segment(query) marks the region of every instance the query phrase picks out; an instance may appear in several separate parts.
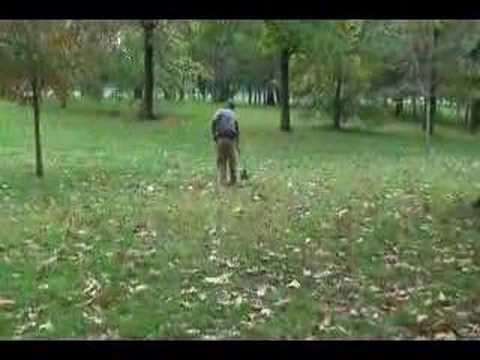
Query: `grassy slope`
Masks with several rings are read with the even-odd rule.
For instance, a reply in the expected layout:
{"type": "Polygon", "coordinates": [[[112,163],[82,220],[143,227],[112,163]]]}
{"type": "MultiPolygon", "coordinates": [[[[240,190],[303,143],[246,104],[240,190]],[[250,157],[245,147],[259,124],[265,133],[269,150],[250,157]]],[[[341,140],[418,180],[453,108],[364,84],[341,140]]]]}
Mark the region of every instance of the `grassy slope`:
{"type": "Polygon", "coordinates": [[[462,205],[480,192],[476,181],[480,174],[477,139],[448,127],[439,127],[434,142],[434,155],[428,164],[423,157],[423,135],[412,123],[387,123],[367,131],[349,130],[340,134],[293,116],[295,133],[285,135],[277,131],[278,112],[270,109],[240,108],[244,160],[254,177],[243,186],[218,194],[214,190],[213,148],[208,137],[209,119],[215,107],[203,104],[162,104],[162,121],[137,123],[127,105],[101,105],[73,104],[64,111],[53,104],[45,106],[43,120],[46,178],[40,182],[33,177],[33,143],[31,115],[26,108],[0,102],[0,298],[15,300],[14,305],[0,305],[0,336],[207,336],[236,337],[433,336],[454,331],[464,335],[476,335],[480,251],[477,214],[462,205]]]}

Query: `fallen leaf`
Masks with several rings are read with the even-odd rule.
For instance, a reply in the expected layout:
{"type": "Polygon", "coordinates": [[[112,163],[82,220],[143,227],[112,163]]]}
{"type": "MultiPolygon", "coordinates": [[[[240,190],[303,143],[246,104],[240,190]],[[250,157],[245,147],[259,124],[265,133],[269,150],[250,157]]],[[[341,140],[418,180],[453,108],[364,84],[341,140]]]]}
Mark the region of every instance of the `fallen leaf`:
{"type": "Polygon", "coordinates": [[[436,339],[449,340],[455,340],[456,338],[455,334],[452,332],[441,332],[436,334],[435,334],[434,338],[436,339]]]}
{"type": "Polygon", "coordinates": [[[331,325],[332,319],[330,315],[329,315],[325,316],[325,317],[320,325],[324,327],[329,327],[331,325]]]}
{"type": "Polygon", "coordinates": [[[416,320],[418,324],[419,322],[419,324],[423,322],[428,319],[428,316],[424,314],[418,314],[416,320]]]}
{"type": "Polygon", "coordinates": [[[293,288],[297,289],[300,288],[301,284],[296,280],[295,279],[286,286],[289,288],[293,288]]]}
{"type": "Polygon", "coordinates": [[[341,210],[337,213],[338,218],[339,217],[341,217],[347,213],[348,213],[349,210],[347,209],[343,209],[341,210]]]}
{"type": "Polygon", "coordinates": [[[260,312],[260,314],[266,317],[270,317],[272,314],[272,310],[271,310],[267,308],[263,308],[260,312]]]}
{"type": "Polygon", "coordinates": [[[199,335],[201,331],[198,329],[189,329],[185,332],[187,332],[187,334],[192,335],[199,335]]]}
{"type": "Polygon", "coordinates": [[[11,305],[15,304],[15,302],[16,301],[7,299],[1,298],[0,299],[0,306],[4,306],[11,305]]]}
{"type": "Polygon", "coordinates": [[[256,295],[259,297],[264,297],[266,293],[268,287],[265,285],[260,286],[257,290],[256,295]]]}
{"type": "Polygon", "coordinates": [[[148,289],[148,286],[144,284],[141,284],[137,286],[133,289],[132,293],[138,293],[147,289],[148,289]]]}
{"type": "Polygon", "coordinates": [[[197,289],[193,286],[188,289],[182,289],[181,292],[182,295],[189,294],[193,294],[197,293],[197,289]]]}
{"type": "Polygon", "coordinates": [[[239,206],[237,207],[233,210],[234,215],[235,214],[239,214],[243,213],[243,209],[239,206]]]}
{"type": "Polygon", "coordinates": [[[231,273],[226,273],[216,277],[206,277],[204,280],[204,282],[217,285],[221,284],[225,284],[228,283],[229,279],[229,278],[231,275],[231,273]]]}
{"type": "Polygon", "coordinates": [[[52,321],[49,321],[45,323],[40,325],[39,328],[40,331],[44,330],[49,331],[53,330],[54,327],[52,323],[50,322],[52,321]]]}

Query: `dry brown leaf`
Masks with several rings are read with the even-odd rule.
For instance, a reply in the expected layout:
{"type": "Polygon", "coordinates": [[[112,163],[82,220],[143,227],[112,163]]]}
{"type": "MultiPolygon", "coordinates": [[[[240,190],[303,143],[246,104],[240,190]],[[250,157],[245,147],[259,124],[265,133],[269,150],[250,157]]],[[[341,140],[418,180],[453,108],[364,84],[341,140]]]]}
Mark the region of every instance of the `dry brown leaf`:
{"type": "Polygon", "coordinates": [[[0,306],[6,306],[15,304],[15,301],[13,300],[8,299],[0,298],[0,306]]]}

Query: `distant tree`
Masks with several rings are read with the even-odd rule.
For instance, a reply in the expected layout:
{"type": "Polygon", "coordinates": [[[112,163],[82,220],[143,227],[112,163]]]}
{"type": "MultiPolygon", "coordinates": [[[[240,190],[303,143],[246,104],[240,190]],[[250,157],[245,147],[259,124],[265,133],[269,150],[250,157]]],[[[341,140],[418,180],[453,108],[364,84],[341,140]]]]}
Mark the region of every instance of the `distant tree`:
{"type": "Polygon", "coordinates": [[[289,83],[290,69],[290,61],[293,55],[301,53],[308,44],[312,41],[312,37],[316,35],[322,26],[323,22],[290,20],[286,21],[265,20],[264,48],[277,53],[279,61],[280,85],[280,105],[281,109],[280,130],[287,132],[291,131],[290,116],[290,87],[289,83]]]}
{"type": "Polygon", "coordinates": [[[141,114],[143,118],[151,120],[155,118],[153,106],[154,92],[154,40],[153,42],[154,35],[154,31],[157,26],[157,22],[152,20],[142,20],[141,25],[143,29],[144,35],[144,99],[143,108],[141,114]]]}
{"type": "Polygon", "coordinates": [[[0,77],[11,84],[21,85],[29,100],[33,109],[34,119],[34,126],[36,173],[37,177],[43,177],[44,171],[42,153],[40,125],[40,105],[42,97],[42,91],[55,84],[57,79],[65,77],[70,67],[71,56],[75,47],[70,21],[2,21],[0,25],[0,77]]]}

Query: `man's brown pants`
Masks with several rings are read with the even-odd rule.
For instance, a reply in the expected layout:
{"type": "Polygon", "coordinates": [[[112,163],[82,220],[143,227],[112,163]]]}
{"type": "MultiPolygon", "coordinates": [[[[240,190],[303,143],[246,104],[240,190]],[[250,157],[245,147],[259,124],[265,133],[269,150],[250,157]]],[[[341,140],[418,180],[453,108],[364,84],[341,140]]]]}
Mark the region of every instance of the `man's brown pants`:
{"type": "Polygon", "coordinates": [[[227,182],[226,175],[227,177],[227,163],[229,170],[230,178],[229,184],[232,185],[236,183],[236,164],[235,143],[235,139],[225,138],[218,138],[216,143],[217,157],[217,173],[218,181],[224,186],[227,182]]]}

